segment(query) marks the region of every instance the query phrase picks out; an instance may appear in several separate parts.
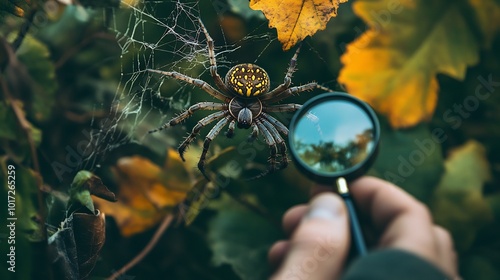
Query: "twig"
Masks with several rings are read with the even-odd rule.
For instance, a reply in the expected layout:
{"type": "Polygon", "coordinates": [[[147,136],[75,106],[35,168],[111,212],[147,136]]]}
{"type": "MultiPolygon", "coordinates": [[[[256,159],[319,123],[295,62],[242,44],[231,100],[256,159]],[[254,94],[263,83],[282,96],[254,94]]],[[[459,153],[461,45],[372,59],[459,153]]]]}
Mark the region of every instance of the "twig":
{"type": "Polygon", "coordinates": [[[173,218],[173,214],[167,214],[158,228],[152,238],[143,250],[137,255],[128,263],[110,276],[105,280],[113,280],[124,274],[133,267],[141,261],[154,247],[158,242],[163,234],[172,222],[173,218]]]}
{"type": "Polygon", "coordinates": [[[12,44],[13,49],[15,53],[21,45],[28,32],[32,25],[35,16],[38,10],[36,7],[31,9],[29,14],[26,20],[20,28],[19,32],[16,38],[12,44]]]}
{"type": "Polygon", "coordinates": [[[2,77],[0,77],[0,82],[5,98],[12,108],[19,124],[25,133],[27,137],[31,155],[33,168],[35,172],[38,192],[37,193],[37,197],[39,206],[40,216],[41,221],[40,222],[42,238],[46,241],[47,237],[45,221],[46,212],[42,189],[43,187],[43,180],[41,176],[36,148],[31,132],[31,125],[26,119],[22,110],[19,106],[17,101],[11,95],[6,83],[2,77]]]}

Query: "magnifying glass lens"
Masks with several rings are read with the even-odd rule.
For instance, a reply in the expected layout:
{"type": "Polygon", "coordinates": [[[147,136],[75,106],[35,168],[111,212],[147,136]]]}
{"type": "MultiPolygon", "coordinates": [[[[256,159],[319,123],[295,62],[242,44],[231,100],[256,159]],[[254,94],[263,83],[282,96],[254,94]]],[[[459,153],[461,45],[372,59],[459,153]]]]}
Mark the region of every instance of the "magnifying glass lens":
{"type": "Polygon", "coordinates": [[[374,149],[374,125],[369,115],[361,108],[356,104],[342,100],[330,100],[313,106],[299,118],[294,131],[291,144],[297,153],[300,160],[304,164],[315,171],[326,176],[331,176],[354,167],[358,164],[364,162],[374,149]]]}
{"type": "Polygon", "coordinates": [[[342,177],[349,181],[361,176],[369,168],[375,157],[379,139],[379,124],[376,116],[372,109],[365,103],[347,94],[335,92],[320,95],[306,102],[293,118],[290,125],[289,142],[292,156],[300,170],[313,179],[325,183],[332,183],[338,178],[342,177]]]}

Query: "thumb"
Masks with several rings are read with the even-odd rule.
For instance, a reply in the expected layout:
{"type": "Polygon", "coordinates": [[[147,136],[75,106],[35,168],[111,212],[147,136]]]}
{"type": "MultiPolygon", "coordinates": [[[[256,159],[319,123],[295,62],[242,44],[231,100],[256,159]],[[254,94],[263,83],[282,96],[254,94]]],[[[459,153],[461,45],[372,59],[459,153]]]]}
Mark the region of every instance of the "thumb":
{"type": "Polygon", "coordinates": [[[308,212],[302,219],[294,233],[290,241],[290,247],[281,267],[272,278],[273,280],[318,279],[333,279],[338,277],[342,270],[347,254],[350,243],[349,227],[347,211],[342,200],[338,195],[331,193],[323,193],[312,200],[308,212]]]}

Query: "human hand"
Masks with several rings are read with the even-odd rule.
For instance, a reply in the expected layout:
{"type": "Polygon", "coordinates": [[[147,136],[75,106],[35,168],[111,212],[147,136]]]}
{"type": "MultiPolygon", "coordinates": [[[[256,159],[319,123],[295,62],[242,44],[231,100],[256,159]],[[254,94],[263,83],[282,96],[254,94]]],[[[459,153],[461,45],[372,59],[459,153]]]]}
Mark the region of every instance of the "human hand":
{"type": "MultiPolygon", "coordinates": [[[[307,205],[300,205],[292,208],[283,216],[283,228],[292,237],[288,240],[276,242],[269,251],[269,260],[275,267],[280,266],[271,279],[337,279],[341,275],[350,246],[350,238],[348,216],[346,208],[340,196],[330,192],[318,195],[307,205]]],[[[375,229],[381,234],[376,248],[393,248],[408,251],[424,259],[433,264],[449,276],[454,277],[458,275],[457,270],[456,255],[451,237],[446,230],[433,224],[430,212],[427,207],[399,188],[388,182],[372,177],[363,177],[350,184],[350,191],[362,215],[369,216],[375,229]]]]}

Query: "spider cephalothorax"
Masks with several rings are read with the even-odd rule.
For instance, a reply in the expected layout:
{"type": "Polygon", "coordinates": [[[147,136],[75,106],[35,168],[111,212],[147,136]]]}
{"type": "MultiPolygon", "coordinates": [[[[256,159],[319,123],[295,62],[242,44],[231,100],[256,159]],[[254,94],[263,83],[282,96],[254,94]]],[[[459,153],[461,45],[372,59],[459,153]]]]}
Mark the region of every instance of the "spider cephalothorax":
{"type": "Polygon", "coordinates": [[[298,93],[318,88],[327,91],[331,90],[321,86],[314,82],[299,86],[291,87],[291,78],[295,69],[299,48],[295,53],[290,62],[283,83],[270,91],[270,80],[266,70],[254,64],[239,64],[231,68],[223,81],[220,75],[218,74],[213,41],[205,27],[201,24],[207,41],[211,75],[218,90],[203,80],[193,78],[177,72],[170,72],[148,69],[148,71],[157,73],[192,84],[202,89],[213,97],[221,101],[223,103],[209,102],[202,102],[194,104],[185,111],[159,128],[151,131],[151,133],[179,124],[198,110],[213,110],[218,112],[209,115],[199,121],[178,148],[180,156],[184,160],[183,154],[202,128],[211,123],[217,121],[205,138],[203,149],[199,162],[198,167],[204,176],[209,179],[204,168],[205,161],[211,141],[219,134],[224,127],[228,124],[227,137],[232,137],[236,126],[242,129],[253,129],[248,140],[256,140],[260,132],[270,149],[270,155],[269,159],[270,165],[269,172],[286,167],[288,163],[285,141],[281,135],[288,136],[288,128],[268,113],[273,112],[292,112],[297,110],[302,106],[298,104],[290,104],[270,105],[298,93]]]}
{"type": "Polygon", "coordinates": [[[228,110],[232,117],[236,120],[238,128],[242,128],[246,129],[250,128],[252,124],[254,119],[258,118],[262,112],[262,103],[259,99],[251,100],[246,100],[238,97],[234,97],[229,103],[228,110]]]}

